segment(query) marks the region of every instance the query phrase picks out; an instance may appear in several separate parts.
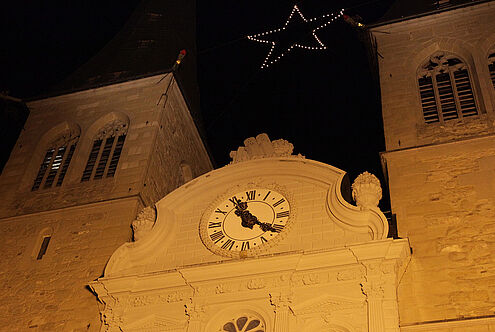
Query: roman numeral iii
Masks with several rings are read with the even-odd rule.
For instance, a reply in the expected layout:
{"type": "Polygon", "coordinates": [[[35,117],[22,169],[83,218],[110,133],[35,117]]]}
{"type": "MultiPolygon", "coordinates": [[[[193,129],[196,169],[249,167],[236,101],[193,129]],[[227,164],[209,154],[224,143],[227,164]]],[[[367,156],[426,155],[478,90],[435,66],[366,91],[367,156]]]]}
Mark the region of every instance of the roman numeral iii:
{"type": "Polygon", "coordinates": [[[289,211],[282,211],[284,212],[279,212],[276,214],[276,218],[281,218],[290,216],[289,215],[289,211]]]}

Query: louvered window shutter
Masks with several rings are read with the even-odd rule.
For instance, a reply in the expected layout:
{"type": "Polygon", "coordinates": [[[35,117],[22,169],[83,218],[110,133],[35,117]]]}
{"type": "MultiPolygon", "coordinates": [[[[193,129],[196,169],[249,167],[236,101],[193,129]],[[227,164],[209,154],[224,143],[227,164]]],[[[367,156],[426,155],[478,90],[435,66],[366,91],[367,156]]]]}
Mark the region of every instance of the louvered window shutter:
{"type": "Polygon", "coordinates": [[[435,93],[432,80],[432,77],[422,77],[418,79],[422,106],[424,119],[426,123],[439,122],[439,118],[438,113],[436,102],[435,93]]]}

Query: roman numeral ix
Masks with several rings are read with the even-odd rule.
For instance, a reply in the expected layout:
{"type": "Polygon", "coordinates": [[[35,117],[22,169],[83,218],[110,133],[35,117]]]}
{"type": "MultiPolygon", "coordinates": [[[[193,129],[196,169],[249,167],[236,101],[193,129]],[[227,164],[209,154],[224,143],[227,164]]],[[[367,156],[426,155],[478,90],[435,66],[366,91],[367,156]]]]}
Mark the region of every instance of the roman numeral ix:
{"type": "Polygon", "coordinates": [[[225,237],[225,236],[222,231],[217,231],[219,232],[216,232],[210,235],[211,240],[215,242],[216,243],[225,237]]]}

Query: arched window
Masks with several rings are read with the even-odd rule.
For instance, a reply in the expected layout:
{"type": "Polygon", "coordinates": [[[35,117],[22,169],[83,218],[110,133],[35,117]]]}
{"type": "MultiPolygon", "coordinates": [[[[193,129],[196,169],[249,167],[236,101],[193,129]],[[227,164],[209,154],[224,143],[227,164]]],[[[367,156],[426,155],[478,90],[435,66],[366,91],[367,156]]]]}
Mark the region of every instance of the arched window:
{"type": "Polygon", "coordinates": [[[54,186],[61,186],[67,171],[76,147],[79,137],[79,133],[69,130],[51,143],[45,153],[32,187],[31,190],[35,191],[41,188],[44,189],[50,188],[54,186]]]}
{"type": "Polygon", "coordinates": [[[84,170],[82,175],[81,182],[98,179],[102,179],[104,177],[113,177],[115,174],[128,129],[128,123],[121,120],[115,120],[102,127],[94,138],[92,147],[84,170]]]}
{"type": "Polygon", "coordinates": [[[429,123],[442,122],[455,119],[478,115],[478,112],[473,92],[472,84],[467,66],[459,58],[454,55],[441,52],[437,52],[428,59],[418,70],[418,79],[423,115],[425,123],[429,123]]]}
{"type": "Polygon", "coordinates": [[[263,323],[260,318],[252,315],[241,315],[235,318],[230,321],[224,323],[220,331],[223,332],[265,332],[265,328],[263,323]]]}
{"type": "Polygon", "coordinates": [[[488,64],[490,75],[491,81],[494,88],[495,88],[495,46],[493,46],[489,53],[488,58],[488,64]]]}

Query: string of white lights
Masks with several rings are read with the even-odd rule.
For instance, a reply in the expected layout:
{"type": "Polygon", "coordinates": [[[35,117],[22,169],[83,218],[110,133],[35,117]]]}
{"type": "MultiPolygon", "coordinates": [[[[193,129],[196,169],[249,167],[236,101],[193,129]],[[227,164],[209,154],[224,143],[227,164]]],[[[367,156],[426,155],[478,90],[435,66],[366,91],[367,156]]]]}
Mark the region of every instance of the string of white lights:
{"type": "Polygon", "coordinates": [[[268,65],[274,64],[295,47],[310,50],[323,50],[327,48],[321,40],[320,40],[316,34],[318,30],[325,27],[333,22],[343,16],[344,9],[342,9],[337,13],[326,14],[319,17],[308,19],[307,20],[299,9],[295,4],[289,16],[283,27],[271,30],[261,33],[247,36],[248,39],[261,43],[271,44],[271,47],[261,66],[262,69],[270,66],[268,65]],[[312,35],[320,46],[307,46],[295,42],[284,51],[280,55],[273,59],[271,59],[272,54],[276,46],[276,42],[260,38],[267,35],[276,33],[285,30],[289,24],[296,11],[304,22],[310,22],[327,18],[325,22],[312,30],[312,35]]]}

